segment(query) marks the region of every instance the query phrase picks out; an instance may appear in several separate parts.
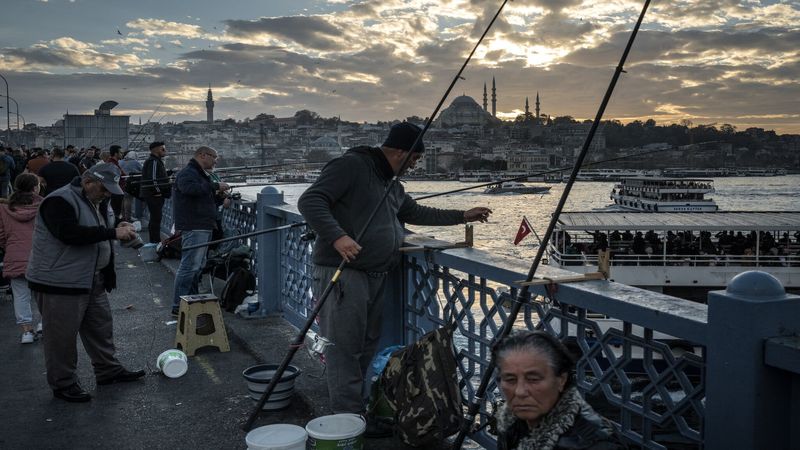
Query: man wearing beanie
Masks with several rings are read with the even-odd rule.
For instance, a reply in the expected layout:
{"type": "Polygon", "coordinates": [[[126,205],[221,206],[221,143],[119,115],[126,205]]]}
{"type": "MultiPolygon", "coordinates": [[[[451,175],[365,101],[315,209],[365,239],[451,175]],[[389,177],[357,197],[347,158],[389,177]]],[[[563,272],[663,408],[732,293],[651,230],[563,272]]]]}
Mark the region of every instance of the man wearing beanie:
{"type": "MultiPolygon", "coordinates": [[[[485,222],[491,213],[488,208],[480,207],[467,210],[445,210],[419,205],[405,193],[402,184],[396,183],[359,242],[354,240],[380,202],[391,179],[413,167],[425,151],[421,141],[414,145],[421,131],[416,125],[404,122],[393,126],[381,148],[355,147],[328,163],[323,169],[318,179],[299,199],[298,208],[317,236],[314,248],[314,293],[320,295],[344,258],[346,264],[337,284],[320,312],[319,319],[321,334],[336,344],[326,350],[326,373],[331,408],[334,413],[365,413],[362,391],[365,377],[379,340],[386,274],[400,262],[400,248],[404,235],[403,223],[419,225],[453,225],[475,221],[485,222]]],[[[375,428],[368,424],[368,432],[375,428]]]]}

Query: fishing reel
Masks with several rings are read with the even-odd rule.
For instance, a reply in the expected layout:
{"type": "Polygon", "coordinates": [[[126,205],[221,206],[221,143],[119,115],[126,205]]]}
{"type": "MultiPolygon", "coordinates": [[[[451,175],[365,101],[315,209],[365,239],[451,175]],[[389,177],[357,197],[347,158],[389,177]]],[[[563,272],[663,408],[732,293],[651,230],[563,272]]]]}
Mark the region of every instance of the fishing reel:
{"type": "Polygon", "coordinates": [[[243,195],[239,192],[234,192],[230,194],[229,197],[232,200],[237,201],[241,200],[242,196],[243,195]]]}
{"type": "Polygon", "coordinates": [[[335,344],[328,339],[318,334],[310,329],[306,335],[306,348],[311,358],[317,360],[324,362],[324,355],[327,347],[335,344]]]}
{"type": "Polygon", "coordinates": [[[300,240],[304,242],[313,241],[316,237],[316,235],[313,230],[308,230],[300,235],[300,240]]]}

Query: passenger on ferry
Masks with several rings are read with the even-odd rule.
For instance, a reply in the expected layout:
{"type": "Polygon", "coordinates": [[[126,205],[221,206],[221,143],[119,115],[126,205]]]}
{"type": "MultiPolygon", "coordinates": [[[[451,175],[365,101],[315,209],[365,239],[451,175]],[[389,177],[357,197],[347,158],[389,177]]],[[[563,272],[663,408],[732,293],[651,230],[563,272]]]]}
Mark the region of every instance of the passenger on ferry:
{"type": "Polygon", "coordinates": [[[641,231],[637,231],[632,243],[631,248],[634,254],[641,255],[646,254],[646,242],[641,231]]]}
{"type": "Polygon", "coordinates": [[[110,195],[123,195],[118,183],[120,172],[114,165],[100,163],[90,168],[79,178],[51,194],[41,203],[34,226],[33,243],[26,273],[26,278],[42,315],[44,351],[47,379],[55,397],[70,402],[88,402],[92,396],[80,386],[76,370],[78,362],[77,340],[78,334],[90,358],[98,385],[133,381],[145,376],[144,370],[132,371],[125,369],[115,355],[112,314],[107,293],[116,288],[113,241],[130,240],[136,237],[133,226],[124,222],[113,228],[113,213],[109,206],[110,195]]]}
{"type": "Polygon", "coordinates": [[[597,413],[583,398],[575,385],[574,376],[575,360],[564,344],[545,331],[520,331],[511,334],[500,342],[493,350],[493,358],[499,370],[499,386],[505,401],[496,414],[498,432],[498,450],[546,450],[573,449],[614,450],[627,448],[620,439],[612,423],[597,413]]]}
{"type": "MultiPolygon", "coordinates": [[[[298,208],[317,235],[313,253],[314,265],[313,294],[319,296],[337,272],[337,267],[343,259],[346,264],[319,316],[321,334],[335,343],[326,352],[326,373],[331,409],[336,413],[363,413],[365,409],[363,398],[364,379],[381,335],[381,321],[387,273],[400,262],[399,248],[403,241],[404,232],[402,223],[425,225],[453,225],[475,221],[486,222],[491,212],[490,208],[480,207],[467,210],[445,210],[419,205],[404,190],[402,184],[396,183],[371,224],[357,243],[354,239],[365,225],[371,211],[378,206],[391,179],[413,167],[425,149],[421,141],[414,145],[422,129],[405,121],[392,127],[381,148],[361,147],[350,148],[343,156],[334,159],[325,166],[316,182],[303,193],[298,202],[298,208]]],[[[368,422],[368,432],[373,423],[368,422]]]]}

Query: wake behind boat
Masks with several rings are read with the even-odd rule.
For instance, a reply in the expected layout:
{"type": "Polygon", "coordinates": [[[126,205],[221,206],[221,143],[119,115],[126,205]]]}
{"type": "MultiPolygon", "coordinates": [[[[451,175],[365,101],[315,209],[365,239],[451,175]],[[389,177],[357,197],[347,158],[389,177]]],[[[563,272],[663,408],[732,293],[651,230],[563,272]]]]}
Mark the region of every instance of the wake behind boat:
{"type": "Polygon", "coordinates": [[[508,193],[515,194],[541,194],[549,192],[552,187],[546,186],[530,186],[519,182],[509,181],[507,182],[503,182],[485,189],[483,194],[504,194],[508,193]]]}

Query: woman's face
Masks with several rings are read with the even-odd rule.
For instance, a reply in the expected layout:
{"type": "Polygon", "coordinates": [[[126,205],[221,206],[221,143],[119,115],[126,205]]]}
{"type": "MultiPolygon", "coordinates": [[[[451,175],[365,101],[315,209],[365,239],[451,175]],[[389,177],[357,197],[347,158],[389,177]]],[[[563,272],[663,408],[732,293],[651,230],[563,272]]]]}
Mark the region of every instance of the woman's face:
{"type": "Polygon", "coordinates": [[[500,377],[500,387],[511,410],[516,417],[527,422],[532,427],[553,408],[559,398],[567,379],[566,373],[559,376],[555,375],[543,352],[526,350],[511,350],[499,361],[500,377]]]}

